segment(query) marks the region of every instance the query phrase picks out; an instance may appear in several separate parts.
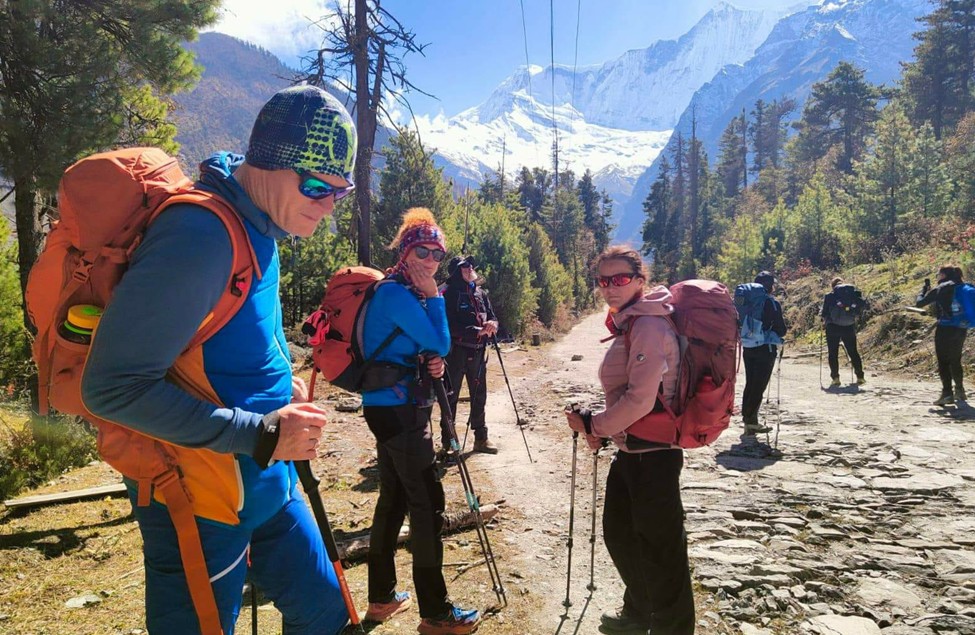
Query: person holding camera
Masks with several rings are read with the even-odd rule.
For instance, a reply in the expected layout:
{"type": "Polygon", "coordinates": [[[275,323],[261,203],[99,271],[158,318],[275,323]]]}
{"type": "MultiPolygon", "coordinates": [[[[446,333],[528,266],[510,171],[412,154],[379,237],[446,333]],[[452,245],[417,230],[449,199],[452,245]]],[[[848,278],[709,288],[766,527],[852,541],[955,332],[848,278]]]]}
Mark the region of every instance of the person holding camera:
{"type": "Polygon", "coordinates": [[[565,411],[571,430],[583,434],[593,451],[601,447],[602,440],[611,438],[618,448],[607,478],[603,518],[604,541],[625,586],[622,606],[601,615],[601,631],[611,633],[648,632],[658,635],[692,635],[695,630],[694,606],[679,480],[683,464],[683,449],[669,442],[646,440],[647,436],[663,439],[674,439],[674,429],[659,429],[638,437],[628,434],[628,429],[646,415],[673,405],[677,390],[680,355],[677,333],[668,316],[673,312],[670,292],[663,285],[647,290],[647,271],[638,251],[615,245],[598,256],[594,264],[595,282],[610,311],[605,322],[613,339],[598,372],[605,395],[606,409],[595,414],[583,408],[565,411]]]}
{"type": "Polygon", "coordinates": [[[925,279],[923,288],[917,297],[916,306],[920,308],[934,303],[938,320],[934,340],[939,374],[942,384],[941,396],[933,403],[937,406],[949,405],[959,401],[967,401],[963,383],[963,368],[961,358],[968,330],[960,326],[961,309],[955,297],[957,287],[963,283],[961,268],[950,265],[940,267],[937,276],[938,285],[932,289],[930,279],[925,279]]]}

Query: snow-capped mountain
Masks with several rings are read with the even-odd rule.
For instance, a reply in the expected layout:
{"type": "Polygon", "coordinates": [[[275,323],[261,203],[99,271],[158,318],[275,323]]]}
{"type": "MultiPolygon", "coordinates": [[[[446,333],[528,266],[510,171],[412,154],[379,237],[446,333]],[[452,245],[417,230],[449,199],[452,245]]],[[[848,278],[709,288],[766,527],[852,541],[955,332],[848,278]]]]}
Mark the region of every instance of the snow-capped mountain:
{"type": "MultiPolygon", "coordinates": [[[[891,84],[897,80],[901,71],[901,62],[911,60],[916,42],[911,36],[924,27],[915,20],[933,10],[929,0],[830,0],[784,18],[777,24],[752,58],[744,63],[726,66],[694,95],[675,128],[686,136],[690,133],[692,116],[696,116],[698,134],[712,163],[717,160],[717,148],[721,134],[732,118],[744,109],[749,113],[758,99],[769,101],[791,96],[799,105],[790,118],[798,119],[813,84],[824,79],[840,61],[848,61],[865,70],[865,77],[869,82],[891,84]]],[[[617,238],[635,239],[643,222],[642,204],[657,173],[658,158],[637,183],[619,221],[617,238]]]]}
{"type": "Polygon", "coordinates": [[[605,188],[619,203],[627,199],[635,178],[644,172],[670,137],[670,132],[694,93],[722,67],[747,61],[772,29],[782,13],[742,10],[723,2],[706,14],[691,30],[676,41],[660,41],[646,49],[630,51],[608,63],[574,70],[565,66],[522,68],[497,87],[482,104],[452,117],[416,120],[425,144],[436,149],[447,176],[479,183],[485,175],[497,171],[503,162],[507,174],[524,166],[549,168],[552,164],[553,116],[559,131],[559,167],[568,167],[580,174],[588,168],[597,176],[597,186],[605,188]]]}

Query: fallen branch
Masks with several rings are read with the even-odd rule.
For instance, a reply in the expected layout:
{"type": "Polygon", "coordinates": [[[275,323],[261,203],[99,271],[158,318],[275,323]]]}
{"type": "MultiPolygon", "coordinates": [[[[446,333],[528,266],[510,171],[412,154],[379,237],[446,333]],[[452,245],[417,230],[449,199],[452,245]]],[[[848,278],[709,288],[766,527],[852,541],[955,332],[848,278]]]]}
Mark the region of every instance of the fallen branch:
{"type": "MultiPolygon", "coordinates": [[[[369,546],[369,534],[337,542],[337,548],[340,558],[345,561],[352,561],[364,558],[368,554],[369,546]]],[[[444,535],[473,527],[475,522],[474,512],[467,511],[463,513],[447,516],[443,531],[444,535]]],[[[499,508],[495,505],[487,504],[480,508],[482,518],[486,522],[498,514],[499,508]]],[[[407,541],[409,534],[408,526],[404,525],[400,530],[397,540],[397,545],[407,541]]]]}
{"type": "Polygon", "coordinates": [[[123,496],[128,491],[123,483],[108,485],[60,493],[30,496],[4,501],[4,505],[9,509],[27,509],[68,502],[111,496],[123,496]]]}

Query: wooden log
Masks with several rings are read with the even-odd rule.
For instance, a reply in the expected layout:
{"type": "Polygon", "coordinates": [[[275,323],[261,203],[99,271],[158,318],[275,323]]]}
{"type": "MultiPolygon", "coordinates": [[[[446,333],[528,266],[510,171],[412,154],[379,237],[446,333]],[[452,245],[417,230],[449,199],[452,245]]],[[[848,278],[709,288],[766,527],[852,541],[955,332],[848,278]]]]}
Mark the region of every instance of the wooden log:
{"type": "MultiPolygon", "coordinates": [[[[364,558],[368,554],[369,544],[369,536],[367,535],[337,541],[337,548],[340,558],[345,561],[352,561],[364,558]]],[[[446,534],[473,527],[475,523],[475,517],[473,512],[467,511],[461,514],[447,516],[443,532],[446,534]]],[[[495,505],[488,504],[481,507],[481,515],[485,523],[497,515],[499,508],[495,505]]],[[[409,533],[408,526],[404,525],[400,530],[397,540],[397,544],[403,543],[408,539],[409,533]]]]}
{"type": "Polygon", "coordinates": [[[126,494],[126,486],[122,483],[113,484],[60,493],[29,496],[4,501],[4,505],[9,509],[25,509],[108,496],[121,496],[126,494]]]}

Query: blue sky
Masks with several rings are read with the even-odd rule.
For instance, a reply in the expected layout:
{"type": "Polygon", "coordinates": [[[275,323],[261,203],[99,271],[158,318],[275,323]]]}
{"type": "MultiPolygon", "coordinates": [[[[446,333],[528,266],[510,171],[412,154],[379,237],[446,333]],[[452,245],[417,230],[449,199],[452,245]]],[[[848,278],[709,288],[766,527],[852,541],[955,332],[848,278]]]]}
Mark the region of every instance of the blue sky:
{"type": "MultiPolygon", "coordinates": [[[[449,117],[484,100],[492,89],[527,61],[520,0],[383,0],[383,7],[416,33],[418,42],[427,43],[426,56],[411,55],[406,58],[409,79],[418,87],[438,97],[439,101],[416,94],[409,97],[415,113],[433,116],[442,111],[449,117]]],[[[661,39],[677,39],[718,2],[708,0],[554,0],[555,62],[572,66],[576,52],[577,9],[582,6],[578,40],[578,65],[601,64],[633,48],[644,48],[661,39]]],[[[214,29],[266,47],[291,65],[296,65],[301,53],[316,46],[319,37],[308,19],[327,15],[330,4],[320,0],[226,0],[223,19],[214,29]],[[276,8],[273,14],[268,12],[269,3],[276,8]]],[[[523,0],[528,33],[528,61],[539,66],[551,63],[550,1],[546,0],[523,0]]],[[[783,8],[796,5],[798,0],[736,0],[731,3],[742,8],[783,8]]]]}

